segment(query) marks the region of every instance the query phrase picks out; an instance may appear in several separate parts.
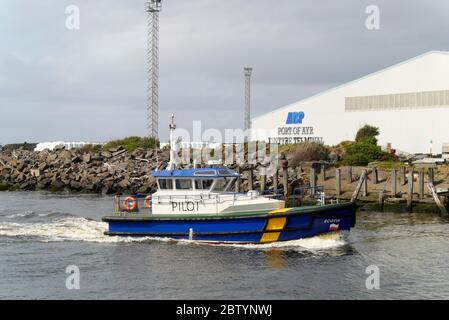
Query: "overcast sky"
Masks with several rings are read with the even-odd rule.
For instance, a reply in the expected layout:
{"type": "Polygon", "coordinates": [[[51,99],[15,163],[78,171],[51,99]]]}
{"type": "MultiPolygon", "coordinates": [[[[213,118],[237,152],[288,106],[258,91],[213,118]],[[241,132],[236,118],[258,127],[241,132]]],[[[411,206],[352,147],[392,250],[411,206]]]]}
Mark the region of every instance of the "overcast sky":
{"type": "MultiPolygon", "coordinates": [[[[258,115],[431,50],[449,50],[449,1],[396,0],[380,1],[341,0],[316,1],[284,0],[280,1],[254,0],[163,0],[163,8],[160,14],[160,137],[167,140],[169,115],[175,113],[180,127],[191,128],[193,120],[202,120],[204,128],[234,128],[243,126],[244,91],[243,66],[253,66],[252,115],[258,115]],[[380,7],[380,30],[367,30],[365,8],[372,3],[380,7]]],[[[146,134],[146,19],[143,0],[2,0],[0,4],[0,143],[51,141],[105,141],[126,136],[146,134]],[[66,8],[69,4],[80,7],[80,30],[66,29],[66,8]]]]}

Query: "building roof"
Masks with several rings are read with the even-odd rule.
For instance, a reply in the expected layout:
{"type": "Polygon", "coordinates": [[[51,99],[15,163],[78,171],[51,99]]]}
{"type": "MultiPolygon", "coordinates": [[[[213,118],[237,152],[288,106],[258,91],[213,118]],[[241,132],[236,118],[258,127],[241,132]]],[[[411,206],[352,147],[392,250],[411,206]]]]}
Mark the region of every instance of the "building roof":
{"type": "Polygon", "coordinates": [[[430,51],[414,57],[395,64],[385,68],[366,75],[338,86],[321,92],[293,103],[287,105],[273,110],[268,112],[252,118],[253,120],[281,110],[288,109],[295,105],[323,95],[333,91],[355,83],[357,82],[386,71],[407,63],[417,60],[429,55],[436,54],[440,54],[449,55],[449,51],[430,51]]]}
{"type": "Polygon", "coordinates": [[[234,171],[226,168],[199,168],[195,169],[186,169],[172,170],[152,171],[152,175],[159,178],[162,177],[188,177],[192,178],[199,177],[205,178],[204,177],[214,178],[221,177],[239,177],[240,175],[234,171]]]}

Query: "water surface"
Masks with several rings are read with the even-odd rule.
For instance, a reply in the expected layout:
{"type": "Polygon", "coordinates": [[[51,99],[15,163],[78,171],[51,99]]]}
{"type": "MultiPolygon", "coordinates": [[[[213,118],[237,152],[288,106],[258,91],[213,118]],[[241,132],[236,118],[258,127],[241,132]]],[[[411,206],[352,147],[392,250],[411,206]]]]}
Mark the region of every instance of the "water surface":
{"type": "Polygon", "coordinates": [[[359,212],[357,226],[350,233],[312,238],[274,245],[207,245],[188,242],[161,241],[148,238],[121,238],[102,235],[108,226],[100,218],[112,211],[112,197],[87,195],[60,195],[36,192],[0,192],[0,299],[37,299],[212,299],[374,299],[449,298],[449,276],[447,265],[449,258],[449,221],[435,214],[414,214],[359,212]],[[66,289],[66,268],[69,264],[78,266],[81,273],[80,290],[66,289]],[[377,265],[380,270],[380,290],[368,290],[365,285],[368,265],[377,265]]]}

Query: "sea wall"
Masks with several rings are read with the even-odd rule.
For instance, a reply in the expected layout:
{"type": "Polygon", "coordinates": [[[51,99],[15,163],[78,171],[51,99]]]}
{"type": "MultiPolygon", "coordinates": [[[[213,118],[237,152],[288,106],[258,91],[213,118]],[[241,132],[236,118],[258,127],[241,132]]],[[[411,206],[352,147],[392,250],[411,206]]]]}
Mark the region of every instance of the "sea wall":
{"type": "Polygon", "coordinates": [[[53,151],[45,150],[38,152],[23,150],[15,150],[11,152],[0,152],[0,190],[42,190],[105,193],[127,192],[131,193],[152,191],[156,188],[155,180],[150,174],[157,166],[156,159],[163,162],[168,160],[168,150],[159,150],[156,157],[156,151],[137,150],[131,153],[120,147],[96,153],[91,152],[79,154],[74,150],[68,150],[63,147],[57,147],[53,151]]]}

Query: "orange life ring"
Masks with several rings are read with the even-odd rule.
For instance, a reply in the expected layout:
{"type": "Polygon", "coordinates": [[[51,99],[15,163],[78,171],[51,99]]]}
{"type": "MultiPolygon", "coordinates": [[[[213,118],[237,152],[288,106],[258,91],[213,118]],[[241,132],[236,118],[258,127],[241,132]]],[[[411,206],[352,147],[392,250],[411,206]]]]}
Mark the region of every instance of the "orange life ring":
{"type": "Polygon", "coordinates": [[[124,200],[123,205],[126,211],[133,211],[135,210],[137,206],[137,202],[135,198],[131,197],[128,197],[124,200]]]}
{"type": "Polygon", "coordinates": [[[144,202],[144,206],[147,208],[151,209],[152,205],[151,199],[152,201],[152,197],[153,196],[149,195],[145,198],[144,202]]]}

